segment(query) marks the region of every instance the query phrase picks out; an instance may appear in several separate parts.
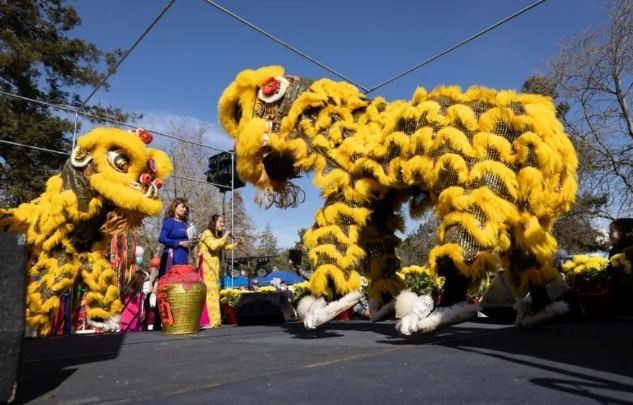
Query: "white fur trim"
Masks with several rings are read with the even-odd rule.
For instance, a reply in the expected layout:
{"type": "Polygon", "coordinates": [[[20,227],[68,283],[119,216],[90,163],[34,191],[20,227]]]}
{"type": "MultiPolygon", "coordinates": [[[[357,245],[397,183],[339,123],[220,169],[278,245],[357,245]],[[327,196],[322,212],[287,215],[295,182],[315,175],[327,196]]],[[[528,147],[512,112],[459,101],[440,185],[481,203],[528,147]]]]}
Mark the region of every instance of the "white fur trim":
{"type": "Polygon", "coordinates": [[[319,297],[314,300],[310,306],[305,316],[304,321],[304,326],[309,329],[314,329],[317,325],[315,322],[315,312],[319,311],[326,307],[327,303],[323,297],[319,297]]]}
{"type": "Polygon", "coordinates": [[[76,159],[76,155],[81,149],[82,148],[78,146],[72,151],[71,156],[71,163],[74,167],[81,168],[82,168],[88,165],[93,158],[90,156],[86,157],[85,160],[81,161],[81,162],[76,159]]]}
{"type": "Polygon", "coordinates": [[[516,323],[522,327],[529,328],[536,326],[552,318],[568,313],[570,309],[568,304],[563,301],[556,301],[546,306],[537,313],[531,312],[523,313],[520,320],[518,314],[516,323]]]}
{"type": "Polygon", "coordinates": [[[341,313],[355,305],[361,299],[361,293],[357,291],[353,291],[344,296],[340,299],[332,302],[326,305],[320,305],[326,301],[322,298],[319,298],[310,308],[305,318],[304,322],[305,328],[312,329],[329,321],[341,313]]]}
{"type": "Polygon", "coordinates": [[[418,332],[427,333],[435,331],[441,327],[463,322],[476,317],[479,308],[479,304],[472,304],[466,301],[463,301],[459,303],[448,307],[438,307],[427,317],[418,322],[417,327],[418,332]]]}
{"type": "Polygon", "coordinates": [[[268,97],[264,96],[261,88],[258,90],[257,97],[266,103],[271,103],[277,101],[283,97],[288,88],[290,84],[288,80],[282,76],[278,76],[273,78],[279,82],[279,87],[278,91],[274,94],[268,97]]]}
{"type": "Polygon", "coordinates": [[[307,295],[301,299],[297,305],[296,311],[298,316],[300,320],[304,320],[307,314],[310,307],[317,299],[317,298],[311,295],[307,295]]]}
{"type": "Polygon", "coordinates": [[[370,311],[370,320],[374,323],[383,319],[394,309],[396,301],[397,300],[393,299],[379,307],[375,308],[374,307],[375,311],[370,311]]]}
{"type": "MultiPolygon", "coordinates": [[[[408,309],[405,307],[409,306],[409,313],[404,315],[396,325],[396,329],[405,335],[409,335],[418,331],[420,322],[426,318],[433,311],[434,305],[433,299],[430,295],[416,296],[412,306],[411,304],[412,295],[416,295],[411,292],[402,297],[401,310],[408,309]]],[[[401,294],[397,297],[400,299],[401,294]]]]}
{"type": "Polygon", "coordinates": [[[520,325],[523,319],[531,310],[532,301],[531,297],[528,295],[515,303],[514,308],[517,314],[515,320],[515,325],[520,325]]]}
{"type": "Polygon", "coordinates": [[[95,328],[99,328],[106,332],[115,332],[119,331],[120,315],[114,315],[109,319],[103,322],[99,322],[89,319],[88,320],[88,324],[95,328]]]}
{"type": "Polygon", "coordinates": [[[395,310],[396,314],[396,318],[401,319],[405,316],[411,313],[417,299],[417,295],[409,290],[404,290],[396,297],[395,310]]]}

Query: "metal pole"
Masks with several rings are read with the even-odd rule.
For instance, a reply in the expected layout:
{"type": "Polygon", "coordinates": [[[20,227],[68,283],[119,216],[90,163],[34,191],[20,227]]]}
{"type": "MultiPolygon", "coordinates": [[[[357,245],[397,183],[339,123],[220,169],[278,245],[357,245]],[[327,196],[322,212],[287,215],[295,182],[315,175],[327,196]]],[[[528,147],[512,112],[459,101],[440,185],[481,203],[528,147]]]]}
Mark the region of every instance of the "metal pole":
{"type": "Polygon", "coordinates": [[[73,132],[72,145],[72,152],[75,148],[76,144],[77,131],[78,127],[78,122],[79,110],[76,110],[75,113],[74,128],[73,132]]]}
{"type": "MultiPolygon", "coordinates": [[[[234,163],[235,157],[234,152],[231,152],[231,232],[233,235],[234,229],[234,179],[235,175],[234,170],[235,165],[234,163]]],[[[234,248],[231,252],[231,275],[233,277],[234,261],[234,248]]],[[[232,287],[233,289],[233,279],[232,277],[232,287]]]]}

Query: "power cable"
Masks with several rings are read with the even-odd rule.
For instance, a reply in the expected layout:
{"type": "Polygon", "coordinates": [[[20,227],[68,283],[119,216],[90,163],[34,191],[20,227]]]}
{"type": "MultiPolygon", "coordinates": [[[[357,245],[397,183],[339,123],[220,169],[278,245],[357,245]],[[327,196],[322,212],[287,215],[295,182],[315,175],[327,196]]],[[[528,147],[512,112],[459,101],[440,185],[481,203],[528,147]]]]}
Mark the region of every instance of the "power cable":
{"type": "Polygon", "coordinates": [[[19,143],[0,139],[0,143],[3,143],[21,147],[24,147],[47,152],[60,154],[69,156],[71,154],[70,153],[46,148],[29,145],[19,143]]]}
{"type": "Polygon", "coordinates": [[[490,26],[467,38],[439,53],[425,60],[397,75],[365,91],[366,95],[412,72],[432,62],[454,50],[468,43],[492,30],[524,13],[545,2],[547,0],[539,0],[490,26]]]}
{"type": "Polygon", "coordinates": [[[290,45],[279,39],[245,19],[218,4],[214,1],[210,0],[202,0],[205,2],[256,31],[306,59],[354,85],[361,89],[366,95],[424,66],[434,61],[460,47],[478,38],[505,23],[515,18],[537,6],[548,0],[540,0],[525,7],[505,18],[467,38],[439,53],[425,60],[397,75],[369,89],[354,81],[290,45]]]}
{"type": "Polygon", "coordinates": [[[78,111],[83,109],[87,103],[96,93],[111,76],[121,64],[152,29],[175,2],[175,0],[171,0],[164,8],[159,14],[150,24],[141,35],[125,53],[121,58],[116,64],[116,65],[109,69],[108,73],[101,81],[93,90],[90,94],[83,102],[78,109],[78,111]]]}
{"type": "Polygon", "coordinates": [[[202,0],[205,2],[249,27],[286,48],[337,76],[348,82],[353,84],[364,91],[368,91],[365,87],[349,78],[341,74],[310,56],[269,33],[250,22],[211,0],[202,0]]]}
{"type": "MultiPolygon", "coordinates": [[[[8,92],[0,90],[0,94],[2,94],[29,102],[35,103],[62,110],[68,112],[78,114],[90,118],[104,121],[124,127],[134,129],[138,128],[138,126],[115,120],[111,118],[80,111],[76,108],[69,106],[60,105],[34,99],[8,92]]],[[[176,140],[187,143],[217,151],[218,152],[232,152],[208,145],[203,144],[183,138],[172,135],[170,135],[148,128],[143,128],[145,129],[153,134],[176,140]]]]}
{"type": "MultiPolygon", "coordinates": [[[[29,145],[0,139],[0,143],[9,144],[15,146],[28,148],[40,151],[48,152],[52,153],[61,154],[66,156],[70,156],[70,153],[56,150],[29,145]]],[[[188,177],[173,174],[169,176],[171,177],[198,183],[212,185],[216,187],[230,189],[232,187],[224,185],[195,179],[188,177]]]]}

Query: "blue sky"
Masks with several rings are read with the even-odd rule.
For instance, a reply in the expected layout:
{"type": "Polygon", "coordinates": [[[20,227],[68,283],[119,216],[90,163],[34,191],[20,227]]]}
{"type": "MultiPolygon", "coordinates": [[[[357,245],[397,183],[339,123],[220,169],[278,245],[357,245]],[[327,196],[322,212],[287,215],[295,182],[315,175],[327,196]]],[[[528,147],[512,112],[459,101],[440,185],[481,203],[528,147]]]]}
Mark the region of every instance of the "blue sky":
{"type": "MultiPolygon", "coordinates": [[[[277,64],[285,66],[286,72],[315,79],[323,77],[339,78],[264,37],[201,0],[179,0],[120,67],[116,75],[111,78],[109,91],[100,91],[92,100],[145,114],[143,126],[165,132],[173,122],[180,122],[195,126],[204,125],[210,129],[205,143],[227,149],[233,142],[217,125],[216,103],[222,91],[242,69],[277,64]]],[[[520,0],[471,0],[415,1],[351,0],[345,1],[241,0],[219,2],[225,7],[365,87],[372,87],[439,52],[533,2],[520,0]]],[[[603,25],[607,22],[602,2],[597,0],[550,0],[465,46],[369,95],[384,96],[389,100],[409,98],[417,86],[432,88],[438,85],[455,84],[466,87],[477,84],[498,88],[519,88],[525,79],[533,74],[545,71],[547,62],[556,52],[561,39],[572,37],[587,28],[603,25]]],[[[96,1],[82,0],[73,3],[83,21],[73,35],[93,42],[102,50],[127,49],[169,1],[165,0],[120,0],[96,1]]],[[[252,204],[254,192],[251,185],[243,190],[250,215],[260,230],[270,223],[282,246],[289,246],[296,240],[298,228],[312,225],[314,212],[321,204],[321,199],[308,178],[298,182],[307,193],[306,201],[300,208],[285,210],[263,210],[252,204]]],[[[418,225],[408,220],[408,233],[418,225]]],[[[79,94],[88,95],[91,89],[81,89],[79,94]]]]}

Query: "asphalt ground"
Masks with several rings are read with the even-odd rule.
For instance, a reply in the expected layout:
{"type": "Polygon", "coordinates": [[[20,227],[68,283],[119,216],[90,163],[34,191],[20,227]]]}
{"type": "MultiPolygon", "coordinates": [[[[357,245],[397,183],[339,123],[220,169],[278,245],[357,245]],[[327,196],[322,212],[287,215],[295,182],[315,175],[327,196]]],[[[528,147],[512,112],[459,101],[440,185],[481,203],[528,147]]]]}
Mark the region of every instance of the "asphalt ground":
{"type": "Polygon", "coordinates": [[[491,323],[486,317],[449,327],[434,334],[405,338],[396,333],[393,321],[372,324],[368,321],[332,322],[316,330],[305,330],[300,323],[260,326],[225,326],[188,336],[167,336],[158,331],[107,335],[83,335],[25,340],[22,350],[22,360],[19,368],[17,402],[77,404],[92,403],[132,403],[155,402],[171,404],[205,403],[212,404],[408,404],[563,404],[624,404],[633,403],[633,319],[624,319],[608,322],[551,323],[537,329],[525,330],[509,325],[491,323]]]}

